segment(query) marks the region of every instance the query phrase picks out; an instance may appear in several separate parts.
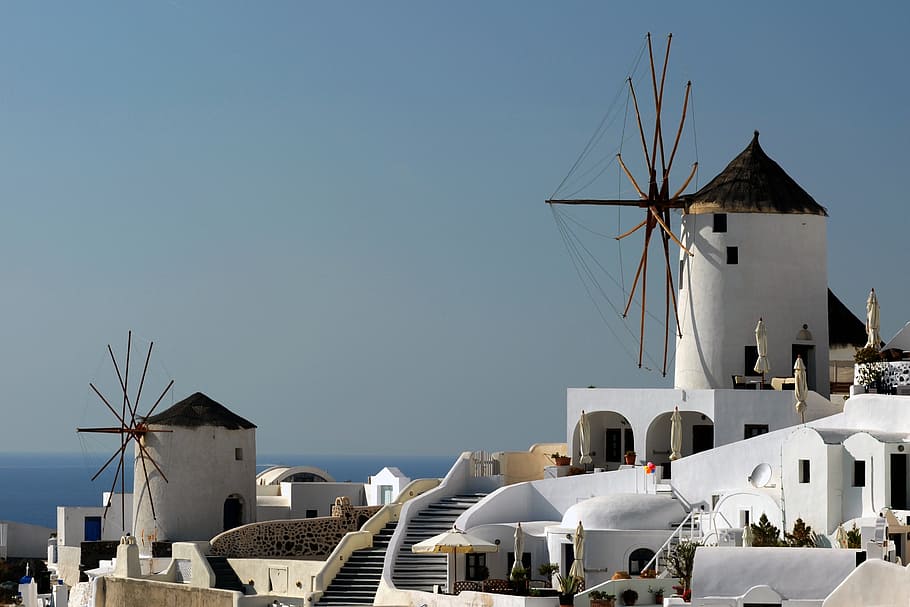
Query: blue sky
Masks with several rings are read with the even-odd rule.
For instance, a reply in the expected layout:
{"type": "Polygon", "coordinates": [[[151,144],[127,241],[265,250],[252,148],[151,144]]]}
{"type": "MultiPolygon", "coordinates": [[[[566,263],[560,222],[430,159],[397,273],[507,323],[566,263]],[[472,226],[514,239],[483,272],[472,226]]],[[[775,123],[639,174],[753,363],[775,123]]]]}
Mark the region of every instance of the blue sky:
{"type": "MultiPolygon", "coordinates": [[[[687,129],[678,167],[698,159],[702,186],[748,144],[754,129],[761,130],[763,148],[829,211],[829,283],[858,314],[871,286],[879,291],[886,339],[906,322],[910,287],[901,269],[906,247],[903,180],[909,125],[904,41],[910,8],[897,2],[865,6],[819,2],[742,4],[561,2],[438,3],[175,2],[0,3],[0,268],[5,288],[0,304],[0,408],[18,429],[5,435],[0,451],[73,451],[81,448],[74,427],[108,421],[86,384],[105,382],[107,343],[122,353],[127,331],[156,343],[157,386],[173,377],[176,400],[200,389],[257,424],[260,452],[456,453],[465,449],[525,449],[533,442],[563,439],[565,387],[668,385],[657,373],[637,370],[618,320],[603,323],[575,274],[550,211],[543,202],[556,188],[620,89],[649,30],[661,50],[666,32],[674,32],[668,88],[678,100],[685,79],[693,80],[694,130],[687,129]]],[[[613,197],[618,183],[614,170],[586,193],[613,197]]],[[[628,262],[640,246],[631,242],[622,250],[628,262]]],[[[615,234],[614,215],[601,229],[615,234]]]]}

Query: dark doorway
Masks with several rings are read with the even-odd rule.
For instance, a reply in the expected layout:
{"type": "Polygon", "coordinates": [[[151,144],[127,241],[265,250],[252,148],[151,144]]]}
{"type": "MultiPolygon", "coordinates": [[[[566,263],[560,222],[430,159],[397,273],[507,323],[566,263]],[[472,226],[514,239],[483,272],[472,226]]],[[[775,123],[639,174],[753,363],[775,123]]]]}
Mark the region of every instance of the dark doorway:
{"type": "Polygon", "coordinates": [[[630,428],[624,428],[624,451],[635,451],[634,440],[634,431],[630,428]]]}
{"type": "Polygon", "coordinates": [[[757,346],[754,345],[744,346],[744,370],[743,375],[748,376],[759,375],[755,372],[754,368],[757,362],[758,354],[757,346]]]}
{"type": "Polygon", "coordinates": [[[574,546],[571,542],[567,544],[563,544],[563,556],[564,570],[562,571],[562,575],[567,575],[570,568],[575,559],[574,552],[574,546]]]}
{"type": "Polygon", "coordinates": [[[890,475],[891,483],[891,509],[908,509],[907,492],[907,454],[900,454],[892,453],[890,461],[891,465],[890,475]]]}
{"type": "Polygon", "coordinates": [[[225,500],[223,510],[223,530],[228,530],[239,526],[243,524],[243,504],[242,499],[238,496],[230,496],[225,500]]]}
{"type": "Polygon", "coordinates": [[[792,369],[798,356],[801,356],[806,368],[806,372],[807,386],[809,390],[816,390],[816,373],[814,351],[814,346],[797,344],[793,344],[791,362],[790,368],[792,369]]]}
{"type": "Polygon", "coordinates": [[[693,425],[692,430],[692,446],[693,454],[712,449],[714,445],[713,434],[713,425],[703,424],[701,425],[693,425]]]}
{"type": "Polygon", "coordinates": [[[605,432],[605,462],[619,463],[622,462],[622,456],[621,433],[620,429],[608,428],[605,432]]]}

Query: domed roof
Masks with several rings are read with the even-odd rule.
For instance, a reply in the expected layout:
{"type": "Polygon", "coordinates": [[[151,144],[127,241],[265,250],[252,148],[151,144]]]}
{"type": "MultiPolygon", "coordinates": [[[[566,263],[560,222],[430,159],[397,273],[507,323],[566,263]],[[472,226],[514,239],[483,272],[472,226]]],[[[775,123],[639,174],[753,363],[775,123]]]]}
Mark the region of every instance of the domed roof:
{"type": "Polygon", "coordinates": [[[758,143],[759,134],[756,130],[751,142],[726,168],[709,183],[687,199],[686,214],[713,213],[751,213],[828,215],[826,209],[819,204],[771,158],[766,155],[758,143]]]}
{"type": "Polygon", "coordinates": [[[685,512],[679,502],[666,495],[642,494],[612,494],[587,499],[570,507],[563,516],[561,526],[567,528],[575,528],[580,520],[585,530],[597,530],[614,529],[637,530],[667,529],[670,522],[683,520],[685,512]]]}
{"type": "Polygon", "coordinates": [[[165,425],[181,427],[192,427],[209,426],[222,427],[233,430],[257,428],[254,424],[234,413],[201,392],[197,392],[162,412],[145,419],[144,422],[148,424],[165,425]]]}

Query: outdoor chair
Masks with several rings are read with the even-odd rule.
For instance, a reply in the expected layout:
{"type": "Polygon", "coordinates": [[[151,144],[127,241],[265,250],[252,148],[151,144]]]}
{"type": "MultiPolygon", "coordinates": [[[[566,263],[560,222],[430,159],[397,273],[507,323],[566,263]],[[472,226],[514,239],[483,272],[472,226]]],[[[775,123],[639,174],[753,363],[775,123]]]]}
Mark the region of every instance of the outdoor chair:
{"type": "Polygon", "coordinates": [[[483,581],[482,588],[483,592],[496,593],[509,593],[512,589],[509,580],[505,579],[488,579],[483,581]]]}
{"type": "Polygon", "coordinates": [[[462,580],[454,582],[454,594],[459,594],[463,591],[481,591],[483,587],[482,582],[478,581],[466,580],[462,580]]]}

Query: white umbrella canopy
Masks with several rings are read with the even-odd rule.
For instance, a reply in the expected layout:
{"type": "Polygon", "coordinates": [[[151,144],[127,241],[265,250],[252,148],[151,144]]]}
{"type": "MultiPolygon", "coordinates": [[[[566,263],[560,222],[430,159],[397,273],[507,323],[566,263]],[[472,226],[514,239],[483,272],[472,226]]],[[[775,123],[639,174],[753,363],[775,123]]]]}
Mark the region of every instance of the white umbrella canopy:
{"type": "MultiPolygon", "coordinates": [[[[453,529],[424,540],[412,546],[412,552],[419,554],[449,554],[453,556],[457,554],[478,552],[487,553],[498,551],[498,546],[485,540],[470,535],[457,529],[453,529]]],[[[453,582],[457,577],[457,561],[453,566],[453,582]]]]}
{"type": "Polygon", "coordinates": [[[580,458],[579,462],[583,465],[591,463],[592,459],[590,454],[591,450],[591,432],[590,425],[584,410],[582,410],[579,422],[580,448],[580,458]]]}
{"type": "Polygon", "coordinates": [[[671,454],[669,458],[671,461],[675,461],[681,457],[682,439],[682,418],[680,413],[678,407],[674,407],[674,411],[671,417],[670,440],[671,454]]]}
{"type": "Polygon", "coordinates": [[[880,328],[880,308],[876,294],[873,287],[866,302],[866,330],[868,338],[866,347],[873,347],[877,349],[881,345],[880,328]]]}
{"type": "Polygon", "coordinates": [[[569,571],[569,575],[584,581],[584,529],[581,521],[579,520],[573,540],[574,560],[569,571]]]}
{"type": "Polygon", "coordinates": [[[770,372],[770,364],[768,358],[768,354],[767,331],[762,318],[760,318],[755,329],[755,336],[758,356],[754,367],[754,371],[762,376],[762,381],[764,381],[764,374],[770,372]]]}
{"type": "Polygon", "coordinates": [[[514,538],[514,548],[515,560],[511,572],[514,574],[518,570],[523,569],[522,557],[524,549],[524,535],[520,521],[516,527],[514,538]]]}
{"type": "Polygon", "coordinates": [[[794,393],[796,401],[795,406],[796,411],[801,415],[802,422],[805,423],[805,411],[807,407],[806,401],[808,396],[808,392],[806,374],[806,368],[801,356],[798,355],[797,359],[794,365],[794,374],[795,384],[794,393]]]}

